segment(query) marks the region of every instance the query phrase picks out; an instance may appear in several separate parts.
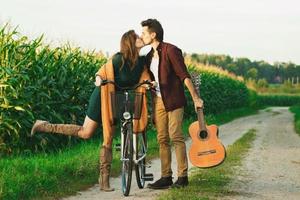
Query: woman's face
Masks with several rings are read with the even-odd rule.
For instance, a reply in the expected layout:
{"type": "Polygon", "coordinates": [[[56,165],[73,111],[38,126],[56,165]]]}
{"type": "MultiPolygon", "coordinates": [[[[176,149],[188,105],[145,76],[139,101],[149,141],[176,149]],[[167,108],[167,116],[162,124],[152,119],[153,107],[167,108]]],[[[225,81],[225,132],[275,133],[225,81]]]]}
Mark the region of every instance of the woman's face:
{"type": "Polygon", "coordinates": [[[144,45],[145,47],[145,45],[142,39],[137,35],[136,41],[135,44],[137,48],[142,48],[144,45]]]}

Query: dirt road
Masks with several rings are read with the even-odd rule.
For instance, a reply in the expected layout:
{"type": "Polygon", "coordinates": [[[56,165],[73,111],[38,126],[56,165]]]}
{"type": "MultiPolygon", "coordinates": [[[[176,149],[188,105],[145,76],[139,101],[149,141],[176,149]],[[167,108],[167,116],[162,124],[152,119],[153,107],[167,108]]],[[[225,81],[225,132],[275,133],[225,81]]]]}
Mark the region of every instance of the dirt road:
{"type": "Polygon", "coordinates": [[[272,111],[268,112],[268,117],[262,120],[259,120],[256,128],[257,132],[257,138],[247,157],[245,159],[234,182],[228,187],[236,194],[225,199],[249,200],[247,199],[260,200],[300,200],[300,137],[294,132],[293,115],[289,112],[287,108],[272,108],[272,111]]]}
{"type": "MultiPolygon", "coordinates": [[[[256,129],[258,135],[254,145],[250,152],[249,156],[245,160],[234,183],[231,184],[229,190],[233,191],[233,196],[221,198],[225,199],[300,199],[300,137],[294,132],[293,125],[293,117],[287,108],[276,108],[260,111],[259,114],[238,119],[219,127],[222,143],[227,146],[233,143],[251,128],[256,129]]],[[[113,192],[100,192],[98,184],[85,191],[78,192],[77,195],[66,198],[64,200],[77,200],[81,199],[92,200],[98,200],[103,199],[107,200],[124,199],[128,200],[149,199],[155,199],[164,190],[138,189],[134,176],[133,178],[132,188],[129,197],[123,197],[121,189],[120,177],[111,179],[111,184],[116,190],[113,192]]],[[[151,168],[147,171],[154,174],[155,180],[160,177],[160,161],[157,159],[151,162],[151,168]]],[[[176,172],[176,162],[173,153],[173,161],[172,166],[173,172],[176,172]]],[[[187,140],[187,150],[189,148],[191,140],[187,140]]],[[[178,179],[175,176],[174,180],[178,179]]],[[[192,167],[190,163],[189,168],[192,167]]]]}

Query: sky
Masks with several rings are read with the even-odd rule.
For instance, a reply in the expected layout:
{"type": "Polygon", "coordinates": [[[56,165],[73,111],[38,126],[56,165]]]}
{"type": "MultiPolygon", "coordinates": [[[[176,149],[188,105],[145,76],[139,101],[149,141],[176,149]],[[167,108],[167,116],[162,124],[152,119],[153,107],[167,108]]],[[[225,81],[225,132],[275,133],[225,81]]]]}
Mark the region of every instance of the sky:
{"type": "Polygon", "coordinates": [[[45,43],[50,43],[57,46],[69,42],[75,46],[79,46],[87,50],[101,50],[110,54],[118,52],[121,35],[128,30],[133,29],[140,35],[141,31],[140,21],[150,18],[155,18],[161,22],[165,32],[164,41],[174,44],[187,53],[225,54],[234,57],[246,57],[252,60],[264,60],[271,63],[278,61],[300,64],[300,0],[193,0],[154,0],[150,1],[140,0],[21,0],[0,0],[0,25],[8,22],[13,26],[19,26],[19,32],[31,38],[35,38],[44,33],[45,37],[45,43]]]}

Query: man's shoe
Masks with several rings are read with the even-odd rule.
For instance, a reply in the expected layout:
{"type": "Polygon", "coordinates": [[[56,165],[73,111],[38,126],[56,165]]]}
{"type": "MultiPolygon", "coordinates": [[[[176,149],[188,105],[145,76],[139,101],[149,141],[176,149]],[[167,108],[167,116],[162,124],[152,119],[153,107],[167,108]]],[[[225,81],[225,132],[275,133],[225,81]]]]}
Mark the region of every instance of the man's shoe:
{"type": "Polygon", "coordinates": [[[173,183],[171,175],[170,177],[162,177],[158,180],[155,182],[151,184],[148,184],[148,188],[153,189],[165,189],[169,188],[173,183]]]}
{"type": "Polygon", "coordinates": [[[186,176],[184,177],[178,177],[177,181],[170,187],[175,188],[179,188],[186,187],[187,186],[189,182],[188,181],[188,177],[186,176]]]}

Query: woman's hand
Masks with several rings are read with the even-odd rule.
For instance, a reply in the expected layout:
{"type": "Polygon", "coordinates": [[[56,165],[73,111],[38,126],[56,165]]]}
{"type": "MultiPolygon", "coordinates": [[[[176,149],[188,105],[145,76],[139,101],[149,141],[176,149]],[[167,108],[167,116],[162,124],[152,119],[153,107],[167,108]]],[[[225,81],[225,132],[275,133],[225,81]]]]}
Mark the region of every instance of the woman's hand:
{"type": "Polygon", "coordinates": [[[101,77],[98,75],[96,77],[95,84],[94,82],[95,86],[99,87],[101,85],[102,81],[101,77]]]}

